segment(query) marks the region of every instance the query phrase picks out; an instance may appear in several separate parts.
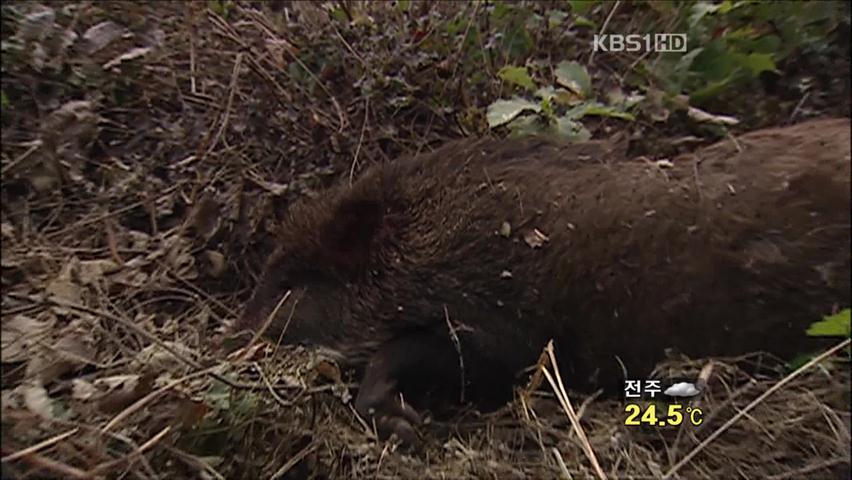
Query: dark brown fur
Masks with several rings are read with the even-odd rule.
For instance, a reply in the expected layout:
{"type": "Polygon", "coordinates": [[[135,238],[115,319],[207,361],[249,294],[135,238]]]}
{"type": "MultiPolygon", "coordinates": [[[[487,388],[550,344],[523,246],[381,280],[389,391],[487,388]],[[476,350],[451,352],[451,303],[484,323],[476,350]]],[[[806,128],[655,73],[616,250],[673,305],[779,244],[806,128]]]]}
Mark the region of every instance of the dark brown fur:
{"type": "Polygon", "coordinates": [[[730,139],[673,160],[674,168],[662,169],[646,162],[583,156],[577,146],[560,146],[540,140],[465,140],[449,144],[432,153],[371,169],[350,188],[342,188],[320,200],[294,206],[262,280],[240,323],[244,327],[259,327],[286,290],[293,289],[295,301],[284,306],[266,334],[290,342],[304,342],[331,348],[356,367],[366,369],[356,405],[362,414],[375,413],[388,430],[409,435],[419,416],[397,400],[401,391],[414,405],[436,386],[444,394],[456,395],[463,375],[467,397],[479,402],[508,397],[515,374],[535,361],[548,339],[554,338],[565,382],[576,387],[621,385],[623,364],[631,378],[643,378],[670,346],[692,356],[717,356],[764,349],[786,357],[806,350],[804,329],[834,307],[850,304],[850,120],[832,119],[755,132],[739,137],[740,154],[730,139]],[[524,239],[535,228],[549,238],[540,248],[531,248],[524,239]],[[457,350],[451,341],[448,318],[458,336],[465,371],[461,375],[457,350]],[[498,233],[504,221],[512,227],[508,239],[498,233]]]}

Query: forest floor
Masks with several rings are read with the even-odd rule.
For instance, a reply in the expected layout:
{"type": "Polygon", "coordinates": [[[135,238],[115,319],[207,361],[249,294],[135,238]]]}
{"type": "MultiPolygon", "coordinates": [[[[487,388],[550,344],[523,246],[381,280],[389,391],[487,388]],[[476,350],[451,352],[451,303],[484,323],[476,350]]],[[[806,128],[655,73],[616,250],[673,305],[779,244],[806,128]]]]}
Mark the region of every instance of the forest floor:
{"type": "MultiPolygon", "coordinates": [[[[625,401],[568,392],[580,423],[573,424],[547,384],[493,413],[464,412],[455,421],[428,424],[423,449],[413,452],[380,440],[354,413],[348,376],[316,353],[299,347],[259,348],[239,360],[226,355],[236,341],[226,334],[251,292],[288,203],[360,174],[368,165],[431,149],[451,138],[513,132],[518,124],[497,123],[489,115],[498,99],[530,99],[537,86],[558,94],[536,121],[555,126],[563,119],[595,140],[620,136],[625,155],[659,160],[752,129],[825,116],[850,116],[848,6],[841,7],[819,38],[809,30],[781,54],[738,53],[721,13],[673,12],[709,43],[691,65],[654,54],[591,52],[591,34],[601,31],[666,31],[677,26],[655,7],[631,2],[379,2],[221,2],[3,2],[2,15],[2,478],[601,478],[850,478],[850,376],[848,360],[829,355],[800,369],[761,353],[712,361],[672,357],[657,368],[669,378],[706,379],[706,388],[689,406],[704,411],[703,424],[663,428],[625,425],[625,401]],[[596,99],[599,113],[570,116],[571,106],[589,106],[596,99]]],[[[769,24],[783,34],[788,24],[747,19],[757,28],[736,27],[763,42],[769,24]]]]}

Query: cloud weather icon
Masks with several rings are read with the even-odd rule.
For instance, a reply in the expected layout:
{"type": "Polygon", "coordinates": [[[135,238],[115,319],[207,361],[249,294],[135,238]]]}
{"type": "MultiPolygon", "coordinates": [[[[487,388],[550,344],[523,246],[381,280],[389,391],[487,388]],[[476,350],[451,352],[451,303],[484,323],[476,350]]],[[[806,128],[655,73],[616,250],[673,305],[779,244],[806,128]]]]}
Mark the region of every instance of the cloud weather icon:
{"type": "Polygon", "coordinates": [[[686,382],[680,382],[674,384],[666,389],[664,393],[669,396],[684,397],[691,397],[696,395],[701,392],[696,388],[694,384],[686,382]]]}

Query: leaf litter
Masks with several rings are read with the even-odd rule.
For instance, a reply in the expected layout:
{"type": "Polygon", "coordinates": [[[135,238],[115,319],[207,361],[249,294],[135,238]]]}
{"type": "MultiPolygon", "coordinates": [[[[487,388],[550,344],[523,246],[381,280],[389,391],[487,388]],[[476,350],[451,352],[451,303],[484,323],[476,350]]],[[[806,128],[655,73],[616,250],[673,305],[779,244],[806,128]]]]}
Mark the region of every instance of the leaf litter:
{"type": "MultiPolygon", "coordinates": [[[[514,67],[535,56],[529,46],[565,53],[554,61],[557,84],[586,99],[592,87],[565,12],[546,2],[503,8],[438,2],[336,3],[222,2],[115,2],[19,3],[3,6],[2,253],[2,423],[3,477],[100,478],[549,478],[591,478],[597,474],[552,393],[543,387],[488,415],[465,411],[453,422],[432,422],[420,454],[382,443],[353,415],[351,378],[320,352],[294,346],[255,345],[243,355],[227,355],[248,342],[224,335],[247,298],[289,203],[382,162],[467,134],[483,134],[540,104],[512,99],[493,108],[504,80],[531,91],[531,72],[514,67]],[[526,30],[536,22],[512,19],[534,10],[550,33],[507,35],[486,21],[496,19],[526,30]],[[487,55],[485,63],[446,61],[461,55],[487,55]]],[[[849,470],[849,368],[828,363],[808,371],[762,402],[678,470],[672,478],[795,478],[849,470]]],[[[700,428],[659,430],[624,426],[624,402],[571,393],[588,443],[605,473],[615,478],[658,478],[785,375],[785,365],[775,359],[753,355],[717,362],[699,400],[709,415],[700,428]]],[[[657,368],[667,376],[695,381],[707,363],[674,356],[657,368]]],[[[612,112],[598,108],[601,124],[560,126],[581,140],[600,133],[612,112]]],[[[533,229],[522,237],[530,248],[546,248],[547,236],[533,229]]],[[[574,23],[602,23],[607,11],[584,10],[574,23]]],[[[729,116],[703,114],[698,120],[734,126],[729,116]]],[[[670,112],[656,101],[652,117],[664,123],[670,112]]],[[[497,233],[509,237],[513,230],[506,222],[497,233]]],[[[565,90],[546,94],[557,102],[565,90]]]]}

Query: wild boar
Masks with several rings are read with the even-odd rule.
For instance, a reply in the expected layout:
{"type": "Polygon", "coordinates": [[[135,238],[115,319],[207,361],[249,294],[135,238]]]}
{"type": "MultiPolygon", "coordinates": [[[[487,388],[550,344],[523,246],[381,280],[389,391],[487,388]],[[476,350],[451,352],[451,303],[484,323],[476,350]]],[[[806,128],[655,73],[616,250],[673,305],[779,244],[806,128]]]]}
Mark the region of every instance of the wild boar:
{"type": "Polygon", "coordinates": [[[538,139],[514,140],[481,139],[454,141],[430,153],[370,168],[351,186],[343,186],[321,198],[292,206],[274,252],[238,326],[252,328],[263,324],[287,290],[293,295],[271,320],[267,337],[326,347],[362,374],[355,405],[360,413],[374,420],[381,434],[396,433],[407,441],[415,441],[420,409],[435,399],[459,399],[490,407],[509,398],[518,373],[535,362],[548,340],[553,338],[564,381],[573,388],[618,387],[625,377],[644,378],[669,346],[694,357],[731,355],[760,350],[788,356],[808,350],[805,328],[824,314],[850,304],[850,121],[845,118],[810,121],[794,126],[757,131],[674,158],[668,167],[651,161],[583,156],[577,148],[538,139]]]}

